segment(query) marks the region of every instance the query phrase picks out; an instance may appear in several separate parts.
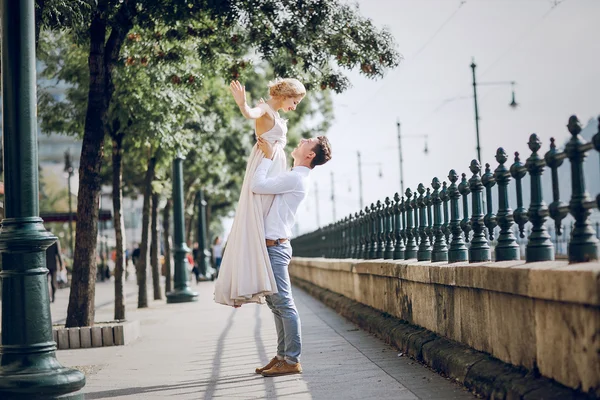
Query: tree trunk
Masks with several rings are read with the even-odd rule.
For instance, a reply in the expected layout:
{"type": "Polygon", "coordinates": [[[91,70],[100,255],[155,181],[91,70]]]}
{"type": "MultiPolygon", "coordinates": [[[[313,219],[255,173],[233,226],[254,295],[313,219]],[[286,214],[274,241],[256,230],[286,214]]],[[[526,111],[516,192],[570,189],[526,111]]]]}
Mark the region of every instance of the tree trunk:
{"type": "Polygon", "coordinates": [[[172,289],[171,259],[170,224],[170,211],[172,203],[172,199],[168,199],[163,211],[163,223],[164,245],[165,246],[164,251],[166,278],[165,289],[165,293],[169,293],[172,289]]]}
{"type": "Polygon", "coordinates": [[[133,14],[135,10],[135,2],[128,2],[121,5],[115,17],[120,23],[112,25],[111,34],[107,37],[108,0],[98,0],[96,8],[93,12],[90,28],[90,51],[88,61],[90,77],[88,100],[79,172],[79,181],[75,251],[73,259],[73,272],[66,323],[66,327],[92,326],[94,321],[94,310],[96,266],[97,228],[99,199],[101,187],[100,170],[102,163],[105,129],[109,105],[114,91],[114,85],[112,79],[112,71],[118,59],[123,42],[132,25],[133,14]]]}
{"type": "Polygon", "coordinates": [[[142,219],[142,235],[140,247],[140,258],[138,261],[137,275],[138,283],[138,308],[143,308],[148,307],[147,282],[147,268],[149,260],[149,239],[150,217],[150,206],[152,187],[152,182],[154,178],[156,159],[155,157],[150,157],[148,161],[148,165],[145,178],[144,185],[143,214],[142,219]]]}
{"type": "Polygon", "coordinates": [[[159,194],[155,193],[152,193],[152,219],[151,234],[152,238],[151,257],[152,276],[153,280],[154,300],[160,300],[162,299],[160,283],[159,258],[159,252],[160,246],[158,224],[158,210],[159,194]]]}
{"type": "Polygon", "coordinates": [[[124,220],[122,212],[122,163],[123,149],[122,144],[124,135],[121,133],[113,136],[112,162],[113,166],[113,214],[114,212],[113,220],[115,232],[116,244],[116,256],[114,273],[115,283],[115,301],[114,320],[122,320],[126,319],[124,297],[123,274],[127,264],[125,256],[125,231],[124,220]]]}

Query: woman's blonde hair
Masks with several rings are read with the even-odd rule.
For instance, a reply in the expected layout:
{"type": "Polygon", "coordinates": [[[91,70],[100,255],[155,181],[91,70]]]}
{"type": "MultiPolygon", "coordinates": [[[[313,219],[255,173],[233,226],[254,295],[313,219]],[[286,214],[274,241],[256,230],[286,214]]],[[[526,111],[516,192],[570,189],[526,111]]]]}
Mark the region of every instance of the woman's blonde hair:
{"type": "Polygon", "coordinates": [[[306,90],[303,84],[299,80],[292,78],[278,78],[273,81],[269,82],[268,86],[269,88],[269,93],[271,97],[282,97],[284,98],[306,96],[306,90]]]}

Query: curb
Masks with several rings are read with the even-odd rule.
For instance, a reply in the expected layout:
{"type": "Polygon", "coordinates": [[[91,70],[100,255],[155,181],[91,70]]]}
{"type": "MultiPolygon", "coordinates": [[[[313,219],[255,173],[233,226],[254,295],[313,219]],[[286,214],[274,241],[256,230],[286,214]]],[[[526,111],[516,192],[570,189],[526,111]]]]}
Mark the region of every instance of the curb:
{"type": "Polygon", "coordinates": [[[131,321],[120,321],[96,322],[94,326],[88,327],[65,328],[64,325],[57,325],[53,326],[53,338],[57,345],[57,350],[102,347],[125,345],[140,337],[140,323],[136,320],[131,321]]]}
{"type": "Polygon", "coordinates": [[[292,277],[293,283],[361,328],[376,335],[406,354],[430,367],[441,374],[460,383],[474,393],[490,399],[521,399],[526,400],[543,399],[547,400],[590,399],[599,399],[593,394],[584,394],[522,368],[502,362],[486,353],[477,351],[463,344],[450,340],[424,328],[413,325],[370,307],[296,277],[292,277]]]}

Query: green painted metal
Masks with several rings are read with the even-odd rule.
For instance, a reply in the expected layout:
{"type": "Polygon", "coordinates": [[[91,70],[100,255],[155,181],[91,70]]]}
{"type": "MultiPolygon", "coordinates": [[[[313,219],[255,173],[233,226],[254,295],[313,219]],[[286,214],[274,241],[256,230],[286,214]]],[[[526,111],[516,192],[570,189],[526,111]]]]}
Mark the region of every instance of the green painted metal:
{"type": "Polygon", "coordinates": [[[541,178],[545,165],[545,161],[537,154],[541,147],[541,142],[536,134],[532,134],[529,139],[528,146],[532,153],[526,161],[525,167],[528,171],[531,179],[531,203],[528,212],[528,218],[532,225],[532,230],[526,248],[526,261],[529,262],[554,260],[554,247],[550,239],[545,223],[549,214],[547,205],[543,200],[541,182],[541,178]]]}
{"type": "Polygon", "coordinates": [[[376,233],[375,238],[376,242],[375,251],[375,258],[378,259],[383,258],[384,244],[384,219],[383,204],[379,199],[376,203],[375,216],[376,224],[375,229],[376,227],[376,233]]]}
{"type": "Polygon", "coordinates": [[[431,196],[431,201],[433,204],[433,215],[434,220],[433,229],[435,236],[431,261],[433,262],[448,261],[448,250],[444,233],[442,219],[442,199],[439,190],[441,186],[439,179],[436,176],[432,181],[431,185],[434,190],[431,196]]]}
{"type": "Polygon", "coordinates": [[[451,184],[448,189],[448,196],[451,202],[450,209],[450,220],[449,227],[452,233],[452,239],[448,254],[448,259],[449,263],[468,261],[468,249],[465,242],[459,214],[459,200],[461,195],[456,183],[459,177],[455,170],[453,169],[449,171],[448,178],[451,184]]]}
{"type": "Polygon", "coordinates": [[[497,221],[496,216],[493,212],[493,205],[492,188],[496,183],[494,176],[491,171],[489,162],[485,164],[486,167],[484,175],[481,178],[482,183],[485,188],[486,196],[486,200],[487,212],[484,218],[484,224],[487,229],[489,235],[489,239],[492,240],[494,239],[494,230],[497,225],[497,221]]]}
{"type": "Polygon", "coordinates": [[[420,241],[417,256],[417,261],[427,261],[431,260],[431,255],[432,249],[430,244],[429,237],[427,231],[426,200],[424,195],[425,191],[424,184],[420,183],[417,190],[419,192],[419,196],[417,200],[417,203],[419,211],[419,227],[420,241]]]}
{"type": "Polygon", "coordinates": [[[466,178],[466,174],[463,172],[461,181],[459,185],[458,184],[458,189],[462,197],[463,209],[463,218],[460,223],[460,226],[464,234],[464,239],[467,244],[469,241],[469,234],[471,230],[470,222],[469,218],[468,195],[470,194],[470,190],[468,182],[466,178]]]}
{"type": "Polygon", "coordinates": [[[481,165],[478,160],[471,160],[470,170],[473,174],[469,181],[469,186],[471,193],[472,206],[471,227],[473,231],[473,235],[469,251],[469,262],[476,262],[491,261],[491,249],[485,235],[485,231],[484,216],[482,208],[482,204],[483,186],[481,176],[481,165]]]}
{"type": "Polygon", "coordinates": [[[526,170],[525,166],[521,162],[519,152],[515,152],[514,162],[510,168],[510,172],[516,183],[517,208],[514,212],[514,220],[517,224],[519,229],[519,234],[521,238],[525,238],[524,231],[524,227],[528,220],[528,215],[527,210],[523,207],[522,184],[522,179],[526,174],[526,170]]]}
{"type": "Polygon", "coordinates": [[[450,242],[450,238],[451,232],[449,225],[450,220],[449,215],[449,198],[448,193],[447,184],[444,180],[442,183],[442,189],[440,192],[440,199],[442,200],[443,216],[442,232],[445,234],[445,239],[447,246],[450,242]]]}
{"type": "Polygon", "coordinates": [[[385,246],[383,256],[384,259],[393,259],[394,252],[393,239],[394,241],[393,222],[393,215],[394,215],[392,202],[388,196],[385,200],[384,214],[385,220],[384,229],[385,246]]]}
{"type": "Polygon", "coordinates": [[[174,290],[166,294],[167,299],[167,303],[177,303],[198,301],[198,293],[191,290],[188,285],[188,278],[189,264],[186,255],[191,251],[184,241],[185,233],[183,205],[183,157],[179,154],[173,161],[172,165],[173,171],[173,208],[174,230],[174,246],[173,250],[174,258],[174,290]]]}
{"type": "Polygon", "coordinates": [[[406,260],[410,259],[417,258],[418,248],[415,239],[414,231],[413,214],[414,198],[412,201],[413,194],[409,187],[405,190],[406,199],[405,205],[406,213],[406,235],[405,258],[406,260]]]}
{"type": "Polygon", "coordinates": [[[85,376],[78,370],[63,367],[56,358],[56,344],[53,339],[45,253],[46,249],[58,239],[44,228],[44,224],[39,215],[38,190],[38,152],[37,145],[36,90],[35,19],[35,4],[33,0],[15,0],[1,2],[2,68],[2,104],[5,193],[5,216],[0,233],[0,251],[2,255],[2,270],[0,274],[2,285],[2,326],[0,352],[0,399],[23,398],[42,398],[57,397],[78,391],[85,385],[85,376]]]}
{"type": "Polygon", "coordinates": [[[404,255],[405,251],[404,241],[402,235],[402,218],[404,203],[404,198],[400,197],[399,193],[395,193],[394,198],[394,202],[395,202],[393,210],[394,214],[394,233],[395,243],[393,255],[393,259],[404,259],[404,255]]]}
{"type": "Polygon", "coordinates": [[[413,235],[415,239],[417,246],[419,246],[420,242],[420,225],[419,212],[420,214],[417,198],[418,197],[416,191],[411,202],[411,207],[414,213],[413,217],[414,223],[413,235]]]}
{"type": "Polygon", "coordinates": [[[426,194],[424,199],[424,203],[426,207],[427,215],[427,221],[426,232],[428,236],[431,246],[433,246],[434,238],[433,223],[433,219],[432,208],[433,204],[431,198],[431,193],[430,188],[426,188],[426,194]]]}
{"type": "Polygon", "coordinates": [[[554,137],[550,139],[551,143],[550,146],[550,150],[546,153],[544,157],[547,166],[551,169],[551,173],[553,194],[553,201],[549,206],[549,214],[555,223],[555,231],[557,235],[562,235],[562,220],[569,214],[569,206],[560,200],[560,194],[558,180],[558,167],[560,167],[566,157],[566,153],[557,151],[554,137]]]}
{"type": "Polygon", "coordinates": [[[368,259],[376,259],[376,249],[377,239],[376,237],[377,233],[376,228],[377,230],[376,211],[375,213],[376,208],[375,204],[371,202],[371,207],[367,206],[366,209],[369,221],[369,236],[368,255],[368,259]]]}
{"type": "Polygon", "coordinates": [[[508,159],[507,155],[503,148],[498,148],[495,157],[499,165],[494,172],[494,178],[498,185],[498,199],[499,207],[497,215],[497,219],[500,231],[495,250],[495,261],[520,260],[520,249],[512,230],[514,222],[512,211],[509,206],[508,191],[508,187],[510,180],[510,172],[504,165],[508,159]]]}
{"type": "Polygon", "coordinates": [[[572,194],[569,206],[570,213],[575,219],[574,229],[571,234],[571,239],[568,246],[569,262],[573,263],[593,261],[599,259],[600,250],[596,233],[592,227],[590,220],[590,209],[596,207],[596,202],[591,200],[590,196],[586,189],[585,178],[583,171],[583,163],[586,156],[586,152],[593,148],[593,143],[588,143],[581,137],[580,133],[582,129],[579,121],[576,116],[570,116],[567,128],[572,135],[565,148],[565,152],[570,161],[571,167],[571,174],[572,194]]]}
{"type": "Polygon", "coordinates": [[[368,255],[369,251],[368,247],[369,241],[369,228],[370,224],[369,221],[368,208],[366,207],[364,211],[362,210],[360,211],[361,221],[361,256],[358,258],[368,259],[368,255]]]}

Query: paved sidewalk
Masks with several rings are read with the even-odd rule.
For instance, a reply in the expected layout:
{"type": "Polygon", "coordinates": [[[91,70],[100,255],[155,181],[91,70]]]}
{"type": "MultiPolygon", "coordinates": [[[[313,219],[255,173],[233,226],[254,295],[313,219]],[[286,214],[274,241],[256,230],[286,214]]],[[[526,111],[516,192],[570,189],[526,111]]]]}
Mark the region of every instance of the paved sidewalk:
{"type": "MultiPolygon", "coordinates": [[[[460,387],[406,357],[398,357],[397,351],[357,327],[299,289],[295,288],[295,296],[303,324],[303,374],[271,378],[265,378],[254,373],[254,367],[264,365],[275,353],[276,337],[272,315],[267,306],[247,305],[238,310],[215,304],[212,300],[213,282],[204,282],[191,286],[200,293],[198,303],[168,304],[163,301],[153,301],[148,309],[136,310],[136,295],[128,297],[128,318],[141,320],[142,337],[128,346],[76,350],[58,351],[57,356],[62,365],[80,368],[86,373],[87,383],[83,391],[86,399],[160,399],[164,398],[193,399],[277,399],[281,398],[298,399],[473,399],[472,395],[460,387]]],[[[112,307],[106,306],[97,309],[96,320],[107,320],[112,318],[112,307]]],[[[107,294],[111,285],[98,284],[97,298],[107,294]]],[[[68,290],[61,290],[60,296],[68,297],[68,290]]]]}

